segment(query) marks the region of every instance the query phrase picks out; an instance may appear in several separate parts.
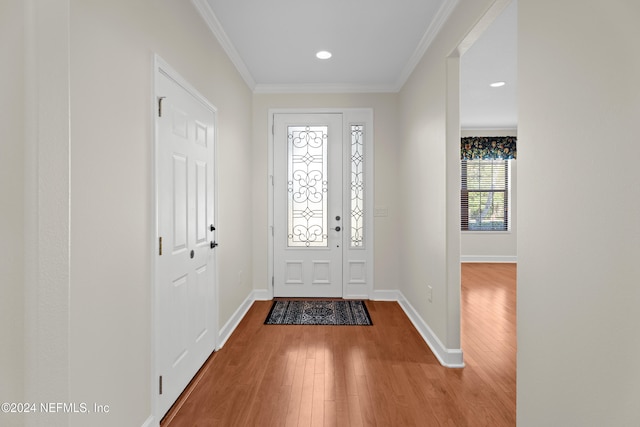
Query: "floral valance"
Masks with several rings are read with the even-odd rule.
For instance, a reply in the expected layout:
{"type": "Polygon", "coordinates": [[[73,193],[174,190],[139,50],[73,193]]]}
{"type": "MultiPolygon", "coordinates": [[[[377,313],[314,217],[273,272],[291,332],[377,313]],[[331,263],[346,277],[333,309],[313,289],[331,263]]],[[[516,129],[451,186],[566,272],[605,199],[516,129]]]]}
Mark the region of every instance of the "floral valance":
{"type": "Polygon", "coordinates": [[[463,137],[461,140],[461,160],[468,160],[491,159],[514,159],[518,156],[516,147],[517,137],[463,137]]]}

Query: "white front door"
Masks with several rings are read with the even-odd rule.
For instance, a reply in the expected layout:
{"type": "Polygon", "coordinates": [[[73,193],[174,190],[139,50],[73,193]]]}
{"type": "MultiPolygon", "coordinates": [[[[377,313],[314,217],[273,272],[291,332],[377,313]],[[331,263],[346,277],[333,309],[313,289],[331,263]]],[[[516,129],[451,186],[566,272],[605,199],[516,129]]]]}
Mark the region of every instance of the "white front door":
{"type": "Polygon", "coordinates": [[[343,127],[341,114],[274,114],[274,125],[274,297],[339,297],[343,296],[342,275],[342,235],[343,231],[342,170],[342,149],[343,127]]]}
{"type": "Polygon", "coordinates": [[[156,72],[156,92],[158,96],[156,119],[156,149],[157,217],[158,239],[155,286],[156,368],[158,384],[158,415],[163,416],[216,347],[215,254],[213,242],[215,238],[214,209],[214,134],[215,110],[174,78],[159,68],[156,72]]]}

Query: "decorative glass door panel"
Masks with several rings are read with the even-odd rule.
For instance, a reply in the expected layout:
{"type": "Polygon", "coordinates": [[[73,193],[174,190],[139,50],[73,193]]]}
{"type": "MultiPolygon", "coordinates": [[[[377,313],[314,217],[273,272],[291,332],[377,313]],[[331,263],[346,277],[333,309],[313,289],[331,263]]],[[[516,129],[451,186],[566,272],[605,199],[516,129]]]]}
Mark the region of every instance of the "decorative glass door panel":
{"type": "Polygon", "coordinates": [[[350,210],[351,223],[350,244],[351,248],[358,247],[362,247],[364,242],[364,171],[365,167],[364,162],[364,125],[360,124],[353,124],[350,126],[351,144],[351,179],[350,186],[351,190],[350,199],[351,203],[350,210]]]}
{"type": "Polygon", "coordinates": [[[288,126],[287,132],[288,146],[287,154],[288,160],[288,179],[287,183],[288,201],[287,247],[328,247],[327,212],[327,193],[328,189],[327,164],[328,126],[323,126],[288,126]]]}

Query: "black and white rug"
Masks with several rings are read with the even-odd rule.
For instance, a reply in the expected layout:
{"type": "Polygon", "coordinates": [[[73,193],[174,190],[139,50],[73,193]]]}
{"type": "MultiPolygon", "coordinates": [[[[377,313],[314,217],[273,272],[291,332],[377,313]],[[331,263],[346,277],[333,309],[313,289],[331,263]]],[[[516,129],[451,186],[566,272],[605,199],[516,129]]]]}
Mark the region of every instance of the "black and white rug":
{"type": "Polygon", "coordinates": [[[365,304],[363,300],[275,300],[265,322],[268,325],[350,325],[371,326],[372,322],[365,304]]]}

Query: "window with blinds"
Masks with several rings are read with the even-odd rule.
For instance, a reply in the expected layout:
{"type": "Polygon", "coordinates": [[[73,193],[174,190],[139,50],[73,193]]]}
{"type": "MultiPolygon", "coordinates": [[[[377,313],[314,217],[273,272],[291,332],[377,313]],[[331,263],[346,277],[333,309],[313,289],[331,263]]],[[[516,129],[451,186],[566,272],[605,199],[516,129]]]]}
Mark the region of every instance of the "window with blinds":
{"type": "Polygon", "coordinates": [[[461,160],[461,231],[506,231],[510,229],[509,218],[509,160],[494,159],[496,160],[461,160]]]}

